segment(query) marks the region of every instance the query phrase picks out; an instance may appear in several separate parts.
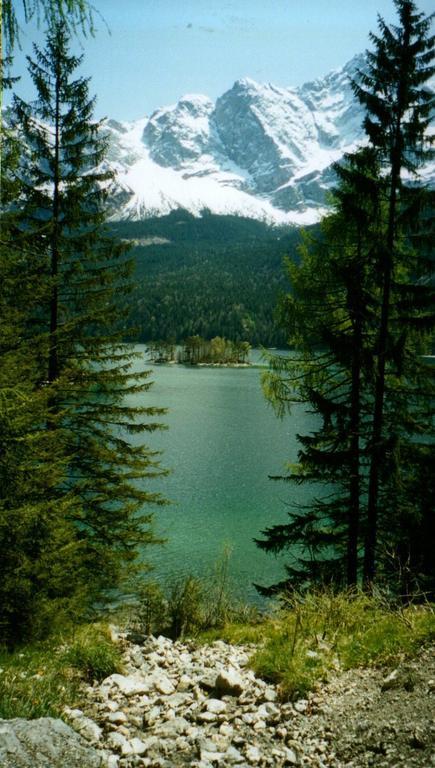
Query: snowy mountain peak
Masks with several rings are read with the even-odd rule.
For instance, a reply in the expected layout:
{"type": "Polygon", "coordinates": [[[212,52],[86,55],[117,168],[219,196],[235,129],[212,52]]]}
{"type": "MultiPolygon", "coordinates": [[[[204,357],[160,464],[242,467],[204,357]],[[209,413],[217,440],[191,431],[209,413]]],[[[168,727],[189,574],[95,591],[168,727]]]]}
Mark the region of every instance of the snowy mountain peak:
{"type": "MultiPolygon", "coordinates": [[[[325,211],[325,195],[334,183],[333,164],[364,140],[362,128],[363,112],[353,93],[351,81],[366,64],[365,55],[357,55],[342,68],[330,72],[324,77],[295,88],[258,83],[249,77],[240,79],[214,102],[202,94],[186,94],[175,104],[158,109],[151,116],[131,123],[106,122],[110,142],[110,161],[117,175],[114,191],[115,218],[138,218],[167,213],[175,208],[185,208],[198,216],[205,207],[215,213],[231,213],[278,222],[309,223],[319,219],[325,211]]],[[[426,179],[435,177],[434,168],[426,170],[426,179]]]]}

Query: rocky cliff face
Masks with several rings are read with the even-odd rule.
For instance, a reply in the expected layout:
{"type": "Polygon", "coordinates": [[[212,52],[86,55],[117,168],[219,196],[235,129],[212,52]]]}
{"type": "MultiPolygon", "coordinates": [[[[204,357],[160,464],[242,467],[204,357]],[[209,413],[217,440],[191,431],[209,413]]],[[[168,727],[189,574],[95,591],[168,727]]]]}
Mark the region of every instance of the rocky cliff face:
{"type": "MultiPolygon", "coordinates": [[[[261,85],[248,78],[239,80],[214,103],[204,95],[187,95],[174,105],[159,109],[150,118],[128,124],[111,121],[107,124],[111,144],[110,159],[118,175],[113,191],[117,196],[116,218],[139,218],[149,215],[164,214],[179,206],[198,214],[206,207],[215,213],[234,213],[272,221],[308,223],[320,218],[325,209],[325,194],[334,182],[333,163],[365,140],[362,128],[363,112],[352,92],[351,81],[365,65],[364,56],[357,56],[343,68],[298,88],[280,88],[271,84],[261,85]]],[[[434,178],[434,167],[425,171],[434,178]]]]}

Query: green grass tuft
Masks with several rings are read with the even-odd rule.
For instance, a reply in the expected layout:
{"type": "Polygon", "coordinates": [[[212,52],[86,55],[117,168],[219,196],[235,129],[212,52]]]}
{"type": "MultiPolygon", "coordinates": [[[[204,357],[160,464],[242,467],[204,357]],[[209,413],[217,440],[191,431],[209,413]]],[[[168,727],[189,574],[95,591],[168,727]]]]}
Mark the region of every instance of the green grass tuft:
{"type": "Polygon", "coordinates": [[[423,644],[435,641],[435,613],[431,606],[394,609],[381,599],[358,592],[338,593],[322,592],[293,597],[278,614],[265,619],[259,624],[234,623],[202,634],[201,642],[210,642],[219,638],[232,643],[253,643],[258,646],[250,661],[251,668],[262,678],[278,685],[283,699],[303,698],[320,681],[326,679],[332,669],[346,669],[362,666],[393,664],[401,658],[410,656],[423,644]]]}
{"type": "Polygon", "coordinates": [[[0,650],[0,718],[6,719],[20,717],[29,719],[48,716],[60,717],[65,706],[76,707],[80,702],[80,685],[84,680],[101,679],[113,672],[120,670],[120,651],[111,641],[106,627],[101,624],[80,626],[73,634],[53,636],[48,640],[26,645],[11,652],[0,650]]]}

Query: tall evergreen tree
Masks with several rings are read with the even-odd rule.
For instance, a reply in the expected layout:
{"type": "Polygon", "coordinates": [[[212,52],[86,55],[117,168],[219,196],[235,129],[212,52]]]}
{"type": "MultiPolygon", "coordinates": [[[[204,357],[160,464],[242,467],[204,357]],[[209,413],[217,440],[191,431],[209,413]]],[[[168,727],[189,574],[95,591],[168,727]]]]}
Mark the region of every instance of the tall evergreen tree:
{"type": "Polygon", "coordinates": [[[12,174],[18,163],[20,145],[10,131],[4,129],[1,189],[2,214],[0,246],[0,552],[0,642],[11,644],[29,636],[44,633],[48,627],[77,613],[87,594],[87,580],[81,561],[81,546],[77,531],[70,520],[71,500],[66,496],[59,498],[56,490],[65,480],[66,467],[60,434],[48,432],[44,426],[48,418],[47,389],[40,387],[40,352],[45,343],[44,334],[38,334],[36,320],[39,303],[46,298],[47,288],[40,279],[40,253],[33,250],[26,235],[19,232],[17,217],[11,210],[12,203],[20,196],[20,183],[12,174]]]}
{"type": "Polygon", "coordinates": [[[435,37],[430,34],[431,18],[417,12],[415,3],[411,0],[394,0],[399,19],[398,26],[388,26],[381,17],[378,22],[379,36],[371,34],[374,50],[368,53],[368,71],[360,73],[359,82],[354,84],[355,93],[366,109],[365,127],[371,146],[376,149],[388,186],[388,208],[385,243],[379,254],[379,271],[381,280],[382,302],[377,349],[377,374],[372,434],[367,528],[365,544],[364,579],[369,584],[375,576],[376,549],[379,503],[380,472],[385,457],[384,422],[386,374],[392,295],[400,261],[400,241],[406,219],[405,212],[410,209],[409,192],[403,193],[403,172],[413,177],[421,164],[429,155],[427,130],[430,122],[434,96],[423,86],[434,73],[435,37]]]}
{"type": "Polygon", "coordinates": [[[368,58],[368,69],[354,89],[367,108],[366,127],[370,145],[337,168],[336,213],[324,220],[324,244],[304,251],[301,266],[289,270],[295,295],[286,301],[290,310],[286,322],[299,353],[294,360],[275,363],[280,375],[271,379],[271,394],[281,406],[292,389],[322,418],[321,426],[311,435],[301,436],[300,462],[289,478],[298,482],[320,482],[327,495],[308,504],[308,513],[299,514],[288,526],[276,526],[265,531],[266,539],[257,543],[273,552],[298,544],[310,552],[311,563],[303,562],[302,573],[288,572],[294,582],[303,577],[317,578],[326,572],[333,581],[343,583],[345,547],[347,551],[347,584],[355,584],[358,577],[358,552],[364,551],[363,577],[366,584],[372,583],[376,563],[382,563],[382,575],[391,575],[391,565],[400,590],[418,582],[417,571],[429,566],[419,538],[433,530],[424,489],[428,489],[427,458],[433,420],[433,371],[422,356],[430,347],[428,336],[433,328],[433,287],[429,276],[433,267],[429,222],[434,197],[418,184],[418,166],[429,157],[427,132],[433,98],[423,85],[433,73],[434,40],[429,34],[430,20],[417,13],[412,1],[396,0],[400,26],[389,29],[380,18],[381,37],[372,36],[376,49],[368,58]]]}
{"type": "Polygon", "coordinates": [[[101,125],[92,121],[93,100],[89,98],[89,80],[73,76],[82,59],[68,54],[69,35],[65,22],[59,19],[48,33],[44,52],[34,46],[34,59],[29,58],[29,70],[39,98],[31,105],[15,98],[16,130],[20,132],[26,149],[21,158],[19,176],[23,191],[18,204],[21,234],[31,239],[33,249],[39,253],[40,277],[47,289],[46,298],[40,305],[37,319],[46,335],[39,361],[39,384],[47,393],[48,406],[47,431],[61,437],[67,470],[65,480],[54,488],[57,498],[69,500],[68,519],[73,522],[81,545],[82,566],[87,570],[94,598],[116,586],[129,564],[134,562],[141,546],[153,542],[152,515],[144,510],[144,505],[163,503],[159,494],[144,488],[144,480],[161,474],[156,455],[136,437],[160,427],[156,420],[162,409],[128,405],[128,396],[145,394],[149,387],[148,372],[132,372],[135,355],[122,341],[124,328],[119,298],[128,291],[132,265],[123,247],[107,234],[104,227],[107,191],[111,176],[103,163],[106,145],[101,125]]]}
{"type": "MultiPolygon", "coordinates": [[[[371,355],[375,285],[373,279],[374,246],[382,232],[382,201],[376,157],[370,149],[364,149],[347,158],[336,170],[340,180],[335,196],[335,211],[323,220],[321,240],[305,239],[299,264],[288,262],[287,267],[292,288],[282,307],[284,324],[290,334],[289,341],[296,351],[288,357],[271,359],[273,372],[265,376],[266,393],[279,410],[293,401],[305,403],[321,418],[311,434],[297,436],[301,447],[297,460],[286,479],[294,483],[320,487],[311,501],[290,512],[290,523],[271,527],[264,531],[265,538],[257,541],[260,548],[274,552],[292,548],[296,553],[297,568],[288,567],[289,583],[294,586],[315,581],[352,585],[357,584],[360,546],[362,497],[366,489],[365,476],[368,413],[372,378],[371,355]]],[[[272,590],[285,586],[273,585],[272,590]]]]}

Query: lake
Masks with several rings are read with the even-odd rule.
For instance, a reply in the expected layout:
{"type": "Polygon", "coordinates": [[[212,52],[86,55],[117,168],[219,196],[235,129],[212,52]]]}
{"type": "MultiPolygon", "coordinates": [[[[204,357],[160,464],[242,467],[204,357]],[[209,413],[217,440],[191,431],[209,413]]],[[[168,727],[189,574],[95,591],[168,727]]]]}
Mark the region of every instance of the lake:
{"type": "MultiPolygon", "coordinates": [[[[253,542],[265,527],[287,521],[286,509],[290,500],[304,501],[306,489],[269,479],[269,475],[283,474],[286,462],[297,459],[296,434],[307,430],[310,421],[302,406],[296,405],[291,415],[280,421],[262,394],[260,381],[261,371],[257,368],[229,368],[187,367],[179,365],[149,365],[154,385],[149,392],[140,396],[140,402],[169,408],[163,420],[168,426],[168,430],[151,433],[148,441],[149,447],[163,451],[161,465],[170,470],[170,474],[151,485],[172,502],[170,506],[156,508],[156,531],[168,540],[164,547],[149,547],[145,557],[155,568],[153,577],[161,581],[187,574],[208,575],[226,547],[232,549],[229,564],[231,579],[241,597],[246,600],[260,601],[252,582],[268,585],[285,577],[284,563],[288,558],[265,554],[253,542]]],[[[260,353],[254,350],[251,357],[253,362],[260,362],[260,353]]],[[[145,360],[145,346],[137,345],[145,360]]],[[[139,402],[130,397],[130,404],[139,402]]]]}

